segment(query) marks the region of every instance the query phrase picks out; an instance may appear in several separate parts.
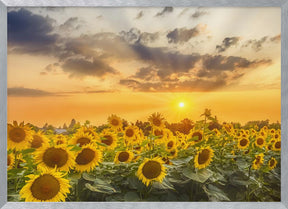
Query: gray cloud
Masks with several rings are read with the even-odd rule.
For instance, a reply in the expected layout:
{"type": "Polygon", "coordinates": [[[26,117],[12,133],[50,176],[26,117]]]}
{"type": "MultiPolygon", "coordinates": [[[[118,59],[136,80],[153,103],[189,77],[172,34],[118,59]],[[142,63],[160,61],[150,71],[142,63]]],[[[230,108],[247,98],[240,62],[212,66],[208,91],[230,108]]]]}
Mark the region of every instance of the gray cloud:
{"type": "Polygon", "coordinates": [[[167,34],[168,42],[171,43],[182,44],[189,41],[192,38],[200,35],[202,31],[206,30],[204,29],[206,28],[200,25],[197,25],[197,26],[191,29],[183,28],[177,28],[172,31],[171,31],[167,34]]]}
{"type": "Polygon", "coordinates": [[[133,91],[148,92],[188,92],[205,91],[209,91],[214,90],[218,88],[224,87],[226,85],[226,81],[223,79],[211,80],[201,79],[197,78],[199,79],[188,80],[190,81],[176,82],[158,82],[154,83],[150,82],[139,82],[135,80],[120,80],[120,84],[126,86],[130,87],[133,91]]]}
{"type": "Polygon", "coordinates": [[[135,18],[136,19],[141,19],[143,17],[144,13],[143,11],[140,11],[135,18]]]}
{"type": "Polygon", "coordinates": [[[57,94],[51,93],[46,91],[35,89],[26,88],[22,87],[15,87],[13,88],[8,88],[8,96],[17,97],[36,97],[53,96],[57,96],[57,94]]]}
{"type": "Polygon", "coordinates": [[[226,51],[226,50],[232,46],[237,44],[239,42],[240,38],[241,37],[226,37],[222,42],[222,44],[221,45],[217,45],[216,48],[216,49],[219,53],[222,52],[226,51]]]}
{"type": "Polygon", "coordinates": [[[131,43],[146,44],[152,43],[159,39],[160,35],[158,32],[152,33],[145,32],[141,32],[139,29],[135,28],[132,28],[128,31],[122,31],[119,33],[122,38],[127,42],[131,44],[131,43]]]}
{"type": "Polygon", "coordinates": [[[191,16],[192,18],[196,18],[195,19],[205,15],[209,13],[207,11],[199,10],[199,9],[195,11],[191,16]]]}
{"type": "Polygon", "coordinates": [[[252,39],[245,42],[242,46],[242,47],[247,48],[245,47],[250,47],[256,51],[257,52],[263,49],[263,45],[267,43],[280,43],[281,39],[281,34],[277,35],[273,37],[265,36],[260,39],[252,39]]]}
{"type": "Polygon", "coordinates": [[[25,9],[21,9],[17,11],[12,11],[8,13],[8,41],[9,47],[12,47],[15,52],[36,54],[43,53],[45,54],[50,53],[54,50],[55,46],[54,46],[58,39],[59,35],[53,33],[53,20],[48,17],[45,17],[38,15],[33,14],[29,11],[25,9]]]}
{"type": "Polygon", "coordinates": [[[79,20],[80,19],[76,17],[72,17],[70,18],[61,25],[59,27],[60,30],[66,32],[71,32],[71,31],[79,29],[81,27],[79,23],[80,23],[79,20]]]}
{"type": "Polygon", "coordinates": [[[166,15],[168,13],[172,13],[173,11],[173,7],[165,7],[162,11],[156,14],[155,17],[160,17],[166,15]]]}
{"type": "Polygon", "coordinates": [[[62,65],[63,71],[69,73],[70,78],[71,77],[76,77],[80,78],[88,76],[105,77],[106,75],[117,74],[117,71],[111,67],[106,63],[99,59],[94,58],[93,61],[90,61],[85,59],[77,58],[79,59],[74,58],[76,59],[70,59],[66,60],[64,64],[62,65]]]}

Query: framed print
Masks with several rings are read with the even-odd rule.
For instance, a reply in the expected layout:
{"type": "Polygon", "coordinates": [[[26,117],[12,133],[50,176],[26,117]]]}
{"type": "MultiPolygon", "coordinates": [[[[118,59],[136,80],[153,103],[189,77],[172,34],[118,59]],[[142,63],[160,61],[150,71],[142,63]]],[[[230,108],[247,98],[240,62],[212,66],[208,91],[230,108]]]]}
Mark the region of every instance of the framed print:
{"type": "Polygon", "coordinates": [[[234,0],[176,1],[123,0],[119,1],[40,1],[0,0],[0,87],[0,134],[1,138],[0,179],[0,207],[4,209],[21,208],[131,208],[248,208],[288,208],[287,128],[288,116],[287,108],[288,4],[287,0],[238,1],[234,0]]]}

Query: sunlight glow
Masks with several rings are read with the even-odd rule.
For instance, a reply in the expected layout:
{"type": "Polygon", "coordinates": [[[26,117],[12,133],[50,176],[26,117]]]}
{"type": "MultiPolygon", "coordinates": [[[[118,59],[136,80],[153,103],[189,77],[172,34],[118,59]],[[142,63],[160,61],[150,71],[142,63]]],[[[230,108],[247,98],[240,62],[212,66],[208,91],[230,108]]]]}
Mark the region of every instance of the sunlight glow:
{"type": "Polygon", "coordinates": [[[180,102],[179,105],[180,108],[182,108],[186,105],[182,102],[180,102]]]}

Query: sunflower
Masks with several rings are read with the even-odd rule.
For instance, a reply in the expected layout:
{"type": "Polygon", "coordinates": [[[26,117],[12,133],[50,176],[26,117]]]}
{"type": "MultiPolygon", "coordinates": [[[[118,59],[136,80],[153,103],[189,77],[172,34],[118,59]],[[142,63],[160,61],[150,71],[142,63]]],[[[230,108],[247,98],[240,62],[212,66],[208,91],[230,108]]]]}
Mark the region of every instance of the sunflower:
{"type": "Polygon", "coordinates": [[[240,149],[245,149],[249,146],[250,142],[249,139],[245,138],[242,138],[238,139],[238,146],[236,146],[240,149]]]}
{"type": "Polygon", "coordinates": [[[30,180],[26,181],[26,185],[22,188],[19,194],[20,194],[21,198],[25,199],[26,202],[64,202],[66,197],[69,192],[70,194],[69,188],[71,187],[68,180],[62,177],[66,174],[58,172],[54,170],[46,170],[42,172],[40,173],[42,174],[36,175],[32,174],[27,176],[30,180]]]}
{"type": "Polygon", "coordinates": [[[168,157],[172,159],[176,157],[177,157],[178,153],[178,151],[175,147],[173,150],[172,148],[169,152],[169,156],[168,157]]]}
{"type": "Polygon", "coordinates": [[[256,170],[260,168],[264,161],[264,154],[262,153],[257,155],[256,154],[255,159],[252,164],[252,168],[256,170]]]}
{"type": "Polygon", "coordinates": [[[15,156],[12,154],[8,154],[7,157],[7,169],[9,170],[13,168],[14,166],[15,160],[15,156]]]}
{"type": "MultiPolygon", "coordinates": [[[[100,135],[100,142],[106,145],[107,145],[106,149],[114,149],[117,145],[117,134],[113,131],[114,130],[104,129],[100,135]]],[[[102,148],[104,148],[103,146],[102,148]]]]}
{"type": "Polygon", "coordinates": [[[88,145],[84,145],[80,151],[76,154],[75,163],[75,170],[82,172],[86,171],[89,172],[99,165],[100,162],[102,162],[102,152],[98,150],[91,144],[86,144],[88,145]]]}
{"type": "Polygon", "coordinates": [[[92,136],[93,136],[94,139],[98,138],[98,135],[94,130],[93,126],[87,127],[86,126],[82,126],[80,129],[78,129],[77,133],[82,134],[80,133],[88,134],[92,136]]]}
{"type": "Polygon", "coordinates": [[[273,128],[269,130],[269,132],[272,136],[273,135],[276,133],[275,128],[274,130],[273,128]]]}
{"type": "Polygon", "coordinates": [[[163,116],[159,113],[153,113],[148,119],[148,120],[151,124],[154,129],[159,129],[159,128],[161,129],[165,127],[165,123],[164,125],[165,120],[163,116]]]}
{"type": "Polygon", "coordinates": [[[281,140],[275,140],[275,141],[272,146],[272,149],[275,151],[280,151],[281,149],[281,140]]]}
{"type": "Polygon", "coordinates": [[[195,168],[201,169],[207,167],[211,162],[214,155],[214,151],[208,146],[208,147],[203,148],[199,151],[197,153],[195,157],[194,162],[195,168]]]}
{"type": "Polygon", "coordinates": [[[44,135],[42,131],[39,131],[32,134],[33,139],[32,137],[32,140],[30,142],[30,147],[36,149],[41,148],[39,147],[49,146],[49,139],[44,135]]]}
{"type": "Polygon", "coordinates": [[[61,134],[62,135],[58,135],[54,138],[53,139],[53,144],[55,145],[59,145],[63,144],[66,145],[67,143],[67,137],[61,134]]]}
{"type": "Polygon", "coordinates": [[[165,142],[167,152],[168,151],[169,151],[175,148],[176,146],[176,141],[174,137],[172,137],[165,142]]]}
{"type": "Polygon", "coordinates": [[[14,120],[13,125],[8,123],[8,134],[7,132],[8,138],[7,142],[8,146],[8,149],[12,149],[21,150],[25,149],[29,147],[29,143],[32,139],[31,129],[30,128],[27,124],[25,126],[23,122],[18,125],[19,124],[15,121],[14,120]]]}
{"type": "Polygon", "coordinates": [[[122,162],[123,163],[128,163],[132,161],[134,157],[134,154],[130,151],[120,151],[118,152],[117,152],[115,157],[114,159],[114,163],[117,164],[122,162]]]}
{"type": "Polygon", "coordinates": [[[54,169],[55,167],[61,171],[67,171],[74,166],[74,158],[75,158],[72,152],[67,149],[65,145],[54,145],[56,146],[48,147],[44,147],[37,150],[35,154],[35,159],[39,169],[41,170],[46,169],[54,169]]]}
{"type": "Polygon", "coordinates": [[[275,133],[273,138],[276,140],[280,140],[281,136],[281,133],[275,132],[277,133],[275,133]]]}
{"type": "Polygon", "coordinates": [[[166,169],[163,164],[165,164],[164,163],[160,157],[156,157],[151,159],[145,158],[141,165],[139,167],[137,173],[137,177],[147,186],[153,182],[151,181],[155,181],[162,182],[166,175],[166,169]]]}
{"type": "Polygon", "coordinates": [[[194,144],[196,144],[200,142],[204,139],[203,136],[203,131],[201,130],[194,130],[196,131],[191,131],[188,136],[188,138],[193,139],[195,138],[195,140],[191,141],[192,146],[194,144]]]}
{"type": "Polygon", "coordinates": [[[121,118],[117,116],[112,114],[112,115],[108,117],[108,122],[111,128],[115,130],[121,130],[123,125],[122,122],[121,118]]]}
{"type": "Polygon", "coordinates": [[[95,139],[93,135],[88,133],[89,132],[85,133],[84,134],[84,130],[83,129],[80,133],[80,131],[73,135],[73,137],[70,141],[71,144],[75,145],[79,144],[80,148],[81,147],[87,144],[92,143],[96,140],[95,139]]]}
{"type": "Polygon", "coordinates": [[[124,137],[128,143],[132,143],[130,142],[135,141],[136,137],[137,136],[139,132],[139,128],[136,126],[130,125],[126,127],[124,131],[124,137]]]}
{"type": "Polygon", "coordinates": [[[265,146],[266,144],[266,143],[263,137],[259,136],[257,138],[256,136],[255,144],[256,146],[261,148],[265,146]]]}
{"type": "Polygon", "coordinates": [[[273,157],[271,157],[271,158],[268,162],[268,166],[270,170],[274,169],[275,168],[277,164],[277,160],[273,157]]]}

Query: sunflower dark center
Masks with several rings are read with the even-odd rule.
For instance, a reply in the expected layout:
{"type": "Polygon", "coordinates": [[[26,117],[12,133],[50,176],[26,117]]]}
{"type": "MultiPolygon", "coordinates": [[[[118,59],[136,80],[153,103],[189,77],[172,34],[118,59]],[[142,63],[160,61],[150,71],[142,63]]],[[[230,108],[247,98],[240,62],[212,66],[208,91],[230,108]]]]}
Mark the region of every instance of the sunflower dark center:
{"type": "Polygon", "coordinates": [[[142,170],[143,175],[148,179],[153,179],[158,177],[161,173],[161,165],[160,163],[156,161],[151,160],[147,162],[146,162],[143,167],[142,170]]]}
{"type": "Polygon", "coordinates": [[[14,142],[19,143],[25,140],[26,135],[25,131],[21,128],[15,127],[17,128],[13,128],[9,133],[9,138],[14,142]]]}
{"type": "Polygon", "coordinates": [[[280,149],[281,147],[281,141],[279,141],[275,143],[275,148],[280,149]]]}
{"type": "Polygon", "coordinates": [[[106,139],[101,141],[101,142],[109,146],[113,143],[113,139],[112,136],[108,135],[104,135],[106,136],[102,136],[106,139]]]}
{"type": "Polygon", "coordinates": [[[34,148],[38,148],[42,146],[43,141],[42,137],[41,137],[37,135],[33,135],[33,139],[31,143],[31,147],[34,148]]]}
{"type": "Polygon", "coordinates": [[[129,153],[127,152],[121,152],[118,156],[118,160],[121,162],[126,162],[129,158],[129,153]]]}
{"type": "Polygon", "coordinates": [[[81,147],[85,145],[90,143],[92,141],[90,139],[85,137],[82,137],[78,139],[77,140],[76,144],[79,144],[80,148],[81,147]]]}
{"type": "Polygon", "coordinates": [[[116,119],[112,119],[111,124],[114,126],[118,126],[119,125],[119,121],[116,119]]]}
{"type": "Polygon", "coordinates": [[[156,126],[160,126],[161,124],[161,120],[158,118],[153,118],[153,120],[152,120],[154,125],[156,126]]]}
{"type": "Polygon", "coordinates": [[[7,159],[7,166],[10,166],[11,162],[11,158],[8,154],[7,159]]]}
{"type": "Polygon", "coordinates": [[[88,148],[83,149],[78,155],[77,154],[76,160],[75,160],[78,165],[85,165],[89,163],[93,160],[95,156],[95,152],[92,150],[88,148]]]}
{"type": "Polygon", "coordinates": [[[169,153],[173,156],[176,154],[176,151],[174,150],[169,153]]]}
{"type": "Polygon", "coordinates": [[[201,151],[198,156],[198,164],[203,164],[207,162],[210,156],[210,150],[206,149],[205,149],[201,151]]]}
{"type": "Polygon", "coordinates": [[[258,138],[257,141],[258,146],[259,145],[263,145],[264,143],[264,142],[263,138],[258,138]]]}
{"type": "Polygon", "coordinates": [[[129,128],[130,129],[125,130],[127,131],[125,132],[126,136],[131,137],[134,135],[134,130],[129,128]]]}
{"type": "Polygon", "coordinates": [[[274,158],[273,160],[272,158],[269,162],[270,167],[274,166],[275,162],[274,158]]]}
{"type": "Polygon", "coordinates": [[[167,146],[169,149],[173,147],[174,143],[175,142],[171,141],[169,142],[168,142],[167,146]]]}
{"type": "Polygon", "coordinates": [[[277,139],[279,138],[279,135],[277,134],[276,133],[274,137],[277,139]]]}
{"type": "Polygon", "coordinates": [[[161,130],[155,130],[154,133],[154,135],[160,137],[158,138],[162,138],[163,137],[163,131],[161,130]],[[162,137],[161,137],[161,136],[162,136],[162,137]]]}
{"type": "Polygon", "coordinates": [[[48,200],[53,198],[59,193],[60,189],[60,184],[58,180],[53,176],[49,174],[45,174],[35,179],[35,180],[32,184],[30,189],[33,196],[35,198],[39,200],[48,200]]]}
{"type": "Polygon", "coordinates": [[[56,144],[58,145],[63,144],[64,144],[64,141],[60,140],[58,140],[56,144]]]}
{"type": "Polygon", "coordinates": [[[241,147],[242,146],[246,146],[248,142],[248,140],[246,139],[242,139],[240,142],[241,147]]]}
{"type": "Polygon", "coordinates": [[[202,134],[199,132],[194,132],[192,135],[192,137],[198,137],[196,141],[195,139],[195,142],[200,142],[202,139],[202,134]]]}
{"type": "Polygon", "coordinates": [[[63,166],[67,163],[68,159],[68,154],[64,149],[60,148],[51,147],[46,150],[43,155],[43,162],[48,166],[52,168],[54,168],[56,165],[58,168],[63,166]]]}

